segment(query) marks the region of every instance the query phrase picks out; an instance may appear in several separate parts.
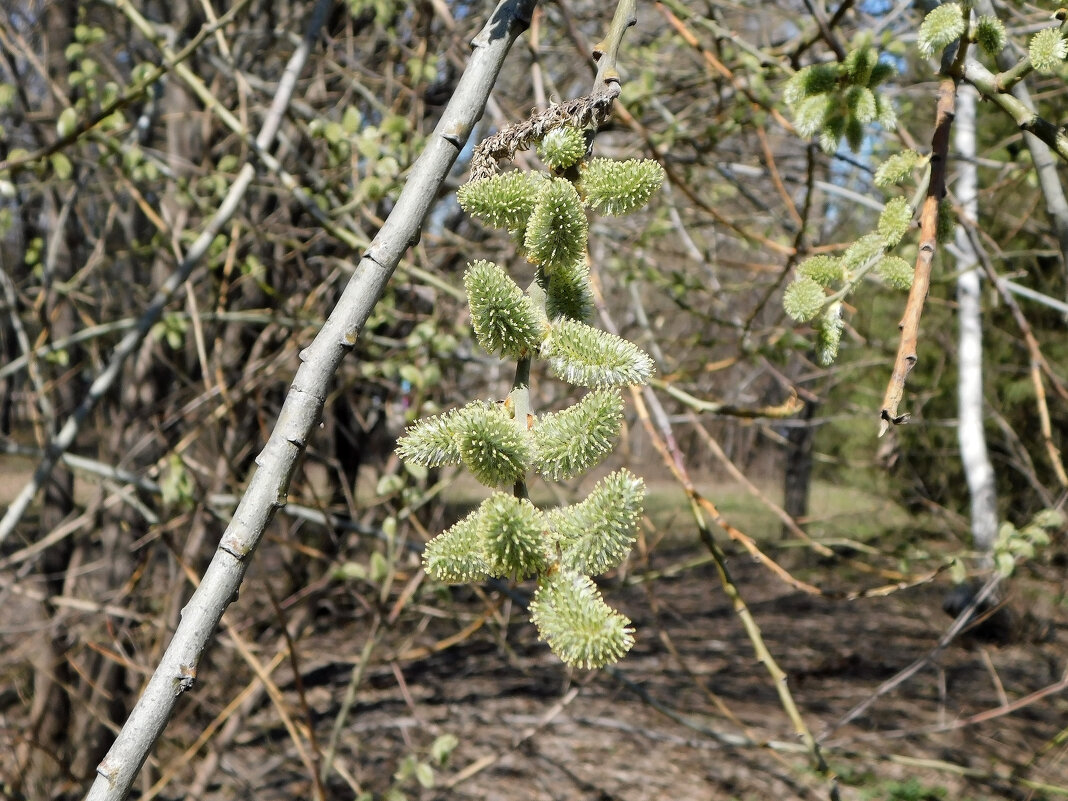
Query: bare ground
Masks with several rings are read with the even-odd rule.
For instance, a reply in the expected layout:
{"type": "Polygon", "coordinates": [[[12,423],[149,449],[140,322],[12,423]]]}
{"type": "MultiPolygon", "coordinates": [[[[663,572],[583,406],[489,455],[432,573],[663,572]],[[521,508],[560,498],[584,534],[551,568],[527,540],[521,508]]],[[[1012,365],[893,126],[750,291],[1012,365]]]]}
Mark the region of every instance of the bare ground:
{"type": "MultiPolygon", "coordinates": [[[[300,538],[296,529],[265,544],[254,561],[244,591],[200,669],[198,687],[180,700],[175,718],[143,772],[133,798],[284,801],[316,797],[310,777],[321,762],[370,633],[377,632],[340,738],[326,792],[330,799],[351,799],[366,791],[376,799],[482,799],[489,801],[788,799],[937,799],[1048,799],[1068,797],[1068,647],[1068,585],[1063,562],[1034,566],[1013,582],[1010,601],[1017,615],[1013,642],[995,645],[964,637],[850,723],[835,725],[846,713],[934,646],[951,622],[941,611],[946,577],[882,597],[838,601],[797,592],[746,555],[735,553],[729,567],[809,729],[821,739],[828,769],[820,772],[807,753],[716,574],[696,542],[683,531],[634,557],[626,574],[603,582],[606,599],[633,619],[639,637],[632,653],[614,669],[591,673],[567,670],[538,640],[522,609],[523,585],[514,599],[492,588],[439,588],[419,580],[417,557],[407,558],[386,592],[380,583],[329,577],[302,585],[292,566],[309,562],[285,543],[300,538]],[[268,694],[234,644],[235,632],[250,644],[258,665],[271,665],[272,692],[268,694]],[[431,758],[431,743],[451,734],[458,743],[443,765],[431,758]],[[433,787],[421,787],[409,770],[419,761],[434,765],[433,787]],[[283,617],[296,633],[292,661],[278,625],[283,617]],[[211,736],[193,753],[186,749],[207,730],[211,736]],[[276,609],[263,590],[269,585],[280,603],[276,609]],[[1060,690],[1029,699],[1060,681],[1060,690]]],[[[20,731],[30,711],[33,661],[20,638],[20,615],[10,606],[0,643],[0,778],[10,775],[20,731]]],[[[156,663],[160,627],[144,625],[131,642],[114,642],[97,613],[72,611],[65,621],[72,631],[95,626],[95,645],[72,644],[72,654],[122,649],[146,672],[156,663]]],[[[883,579],[853,571],[849,562],[821,561],[791,549],[770,553],[810,583],[835,582],[835,591],[872,587],[883,579]]],[[[91,776],[62,777],[57,768],[55,783],[23,788],[25,799],[80,798],[91,776]]],[[[348,558],[367,560],[366,548],[348,558]]]]}
{"type": "MultiPolygon", "coordinates": [[[[614,670],[591,674],[569,671],[552,657],[515,605],[455,645],[428,656],[416,651],[457,634],[458,620],[475,621],[487,605],[471,590],[455,589],[435,607],[416,605],[418,636],[406,625],[386,632],[376,656],[401,655],[367,671],[336,759],[352,783],[330,782],[339,797],[351,797],[354,784],[379,794],[401,786],[411,798],[519,801],[578,799],[681,799],[830,798],[833,782],[813,769],[711,566],[705,565],[651,584],[604,587],[609,598],[633,619],[640,635],[634,652],[614,670]],[[392,778],[405,754],[426,758],[431,740],[450,733],[460,741],[430,790],[392,778]]],[[[1068,693],[1054,694],[987,721],[954,729],[953,723],[1000,707],[1061,680],[1066,667],[1064,614],[1042,633],[1045,639],[995,646],[966,639],[941,653],[931,665],[875,703],[869,712],[825,736],[824,752],[843,798],[1053,798],[1064,793],[1068,780],[1064,728],[1068,720],[1068,693]],[[1062,741],[1039,753],[1060,732],[1062,741]]],[[[812,732],[819,736],[880,685],[931,649],[950,622],[939,609],[946,584],[925,585],[886,597],[834,602],[792,591],[747,558],[738,558],[731,568],[812,732]]],[[[265,704],[225,756],[229,776],[219,774],[208,797],[279,799],[308,794],[308,781],[274,710],[265,704]]],[[[301,668],[306,698],[325,743],[368,628],[366,614],[354,619],[335,608],[300,642],[300,651],[311,656],[301,668]]],[[[283,690],[293,691],[292,672],[285,666],[275,675],[283,690]]],[[[655,559],[665,564],[694,554],[675,554],[655,559]]]]}

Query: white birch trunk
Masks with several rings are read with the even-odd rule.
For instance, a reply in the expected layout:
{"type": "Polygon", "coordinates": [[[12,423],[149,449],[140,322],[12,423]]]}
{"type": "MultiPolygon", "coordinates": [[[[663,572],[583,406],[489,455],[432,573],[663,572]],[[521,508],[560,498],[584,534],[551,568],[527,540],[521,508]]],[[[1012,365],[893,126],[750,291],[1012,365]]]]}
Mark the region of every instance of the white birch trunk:
{"type": "MultiPolygon", "coordinates": [[[[956,230],[956,244],[963,256],[958,265],[957,291],[959,328],[958,435],[962,462],[969,490],[971,530],[974,548],[984,554],[984,561],[989,559],[998,528],[997,502],[994,474],[987,450],[983,421],[984,400],[983,391],[983,358],[980,280],[975,253],[963,223],[956,230]]],[[[954,128],[955,147],[960,158],[956,192],[967,220],[978,221],[977,183],[975,158],[976,150],[976,93],[973,88],[962,84],[959,88],[954,128]]]]}

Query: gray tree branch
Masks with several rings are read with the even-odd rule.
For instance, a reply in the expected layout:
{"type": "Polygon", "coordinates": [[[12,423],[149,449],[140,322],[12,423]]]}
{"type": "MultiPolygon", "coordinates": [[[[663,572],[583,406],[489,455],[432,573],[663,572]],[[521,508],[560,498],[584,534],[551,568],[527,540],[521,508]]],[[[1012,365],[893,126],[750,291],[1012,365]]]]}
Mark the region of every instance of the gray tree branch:
{"type": "Polygon", "coordinates": [[[352,347],[405,250],[415,241],[440,186],[483,111],[505,57],[516,37],[528,26],[536,0],[502,0],[474,41],[471,59],[424,152],[415,163],[395,207],[361,259],[340,300],[311,345],[300,353],[301,362],[272,434],[257,460],[258,466],[202,580],[183,612],[181,621],[167,649],[125,725],[98,769],[98,778],[88,794],[89,801],[117,801],[124,798],[153,744],[162,732],[179,695],[194,684],[200,659],[226,607],[236,596],[251,557],[275,511],[284,505],[289,484],[310,433],[319,420],[333,374],[352,347]]]}

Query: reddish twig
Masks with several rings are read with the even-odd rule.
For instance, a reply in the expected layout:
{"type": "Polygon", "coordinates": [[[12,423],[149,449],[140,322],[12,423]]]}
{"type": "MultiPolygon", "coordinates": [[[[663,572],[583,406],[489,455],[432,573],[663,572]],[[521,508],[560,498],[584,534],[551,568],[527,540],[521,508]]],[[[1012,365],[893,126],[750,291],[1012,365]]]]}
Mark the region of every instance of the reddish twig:
{"type": "Polygon", "coordinates": [[[931,174],[928,191],[921,209],[921,236],[912,285],[900,325],[901,338],[892,374],[885,393],[880,413],[880,437],[893,425],[907,422],[909,415],[898,412],[907,377],[917,361],[917,346],[920,320],[930,285],[931,269],[937,246],[937,222],[940,202],[944,196],[950,132],[955,110],[956,80],[947,76],[940,80],[934,133],[932,139],[931,174]]]}

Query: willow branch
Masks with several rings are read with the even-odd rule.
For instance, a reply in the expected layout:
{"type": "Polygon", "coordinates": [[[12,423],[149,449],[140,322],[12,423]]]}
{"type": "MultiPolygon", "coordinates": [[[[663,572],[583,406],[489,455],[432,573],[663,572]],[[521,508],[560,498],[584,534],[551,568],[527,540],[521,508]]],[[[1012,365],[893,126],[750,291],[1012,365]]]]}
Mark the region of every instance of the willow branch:
{"type": "MultiPolygon", "coordinates": [[[[253,553],[275,511],[285,505],[290,480],[311,433],[320,418],[333,376],[343,358],[352,348],[405,250],[414,242],[443,181],[478,120],[512,43],[529,23],[535,0],[502,0],[474,41],[471,59],[425,150],[413,166],[396,206],[367,250],[331,314],[310,346],[299,354],[301,363],[268,442],[258,457],[256,469],[199,587],[183,610],[181,621],[167,649],[125,725],[97,770],[98,777],[89,794],[88,801],[118,801],[126,796],[141,765],[164,728],[178,697],[195,683],[199,663],[226,607],[234,600],[253,553]]],[[[329,0],[318,5],[325,13],[329,0]]]]}
{"type": "Polygon", "coordinates": [[[962,77],[971,84],[988,100],[992,102],[1013,119],[1020,130],[1032,134],[1044,143],[1064,160],[1068,162],[1068,133],[1040,116],[1025,103],[999,86],[997,76],[976,60],[969,59],[965,62],[962,77]]]}
{"type": "Polygon", "coordinates": [[[904,393],[905,382],[918,358],[916,354],[920,320],[930,285],[931,269],[937,246],[936,234],[939,204],[945,194],[945,183],[951,126],[955,110],[956,80],[946,75],[940,82],[930,165],[930,182],[921,210],[921,235],[912,284],[903,316],[899,325],[901,336],[892,374],[885,393],[880,413],[880,437],[892,426],[907,421],[910,415],[899,413],[899,406],[904,393]]]}

